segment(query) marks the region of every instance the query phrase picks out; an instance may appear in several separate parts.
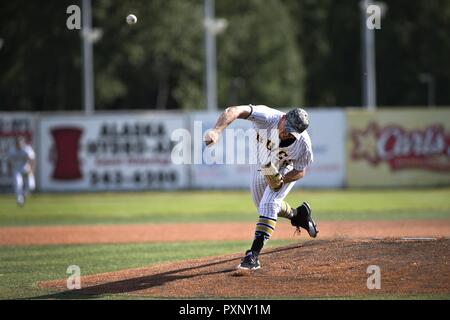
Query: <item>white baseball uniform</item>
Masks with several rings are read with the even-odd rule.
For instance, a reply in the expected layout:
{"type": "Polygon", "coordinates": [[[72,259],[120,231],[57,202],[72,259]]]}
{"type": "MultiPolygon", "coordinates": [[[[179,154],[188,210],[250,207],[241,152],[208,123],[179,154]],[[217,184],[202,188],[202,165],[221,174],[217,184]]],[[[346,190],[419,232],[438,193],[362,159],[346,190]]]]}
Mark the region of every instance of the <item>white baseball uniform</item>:
{"type": "Polygon", "coordinates": [[[278,135],[278,124],[281,118],[285,113],[268,107],[263,105],[250,106],[252,110],[247,119],[253,122],[253,126],[256,132],[257,148],[251,152],[258,157],[252,166],[252,174],[251,191],[253,200],[255,205],[258,209],[260,216],[276,219],[278,214],[281,210],[281,203],[295,184],[295,182],[284,184],[282,188],[276,192],[271,189],[267,184],[265,179],[260,172],[261,167],[271,161],[278,169],[282,176],[293,169],[302,171],[313,162],[313,155],[311,141],[308,133],[306,130],[301,134],[300,139],[285,147],[281,142],[278,135]]]}
{"type": "Polygon", "coordinates": [[[17,196],[24,196],[26,190],[31,191],[35,190],[35,179],[33,174],[31,171],[31,161],[35,159],[35,153],[31,146],[25,145],[23,148],[17,149],[16,146],[12,147],[8,155],[8,159],[12,165],[13,181],[15,192],[17,196]]]}

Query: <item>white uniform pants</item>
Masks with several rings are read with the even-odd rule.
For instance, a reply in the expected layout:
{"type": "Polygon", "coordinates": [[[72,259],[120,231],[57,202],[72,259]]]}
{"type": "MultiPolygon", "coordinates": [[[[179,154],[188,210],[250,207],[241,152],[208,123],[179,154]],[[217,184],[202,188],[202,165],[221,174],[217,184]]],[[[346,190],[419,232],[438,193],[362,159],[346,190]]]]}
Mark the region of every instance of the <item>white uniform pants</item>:
{"type": "MultiPolygon", "coordinates": [[[[271,189],[266,183],[265,179],[256,166],[252,166],[252,179],[251,188],[252,198],[255,205],[258,210],[259,215],[273,219],[277,219],[278,214],[282,208],[281,204],[284,199],[288,194],[295,184],[295,181],[284,185],[280,190],[276,192],[271,189]]],[[[284,174],[291,170],[287,168],[283,168],[279,173],[284,174]]]]}
{"type": "Polygon", "coordinates": [[[16,196],[20,196],[18,195],[24,196],[26,192],[29,192],[34,191],[35,187],[35,179],[33,174],[31,173],[14,172],[13,175],[13,183],[16,196]]]}

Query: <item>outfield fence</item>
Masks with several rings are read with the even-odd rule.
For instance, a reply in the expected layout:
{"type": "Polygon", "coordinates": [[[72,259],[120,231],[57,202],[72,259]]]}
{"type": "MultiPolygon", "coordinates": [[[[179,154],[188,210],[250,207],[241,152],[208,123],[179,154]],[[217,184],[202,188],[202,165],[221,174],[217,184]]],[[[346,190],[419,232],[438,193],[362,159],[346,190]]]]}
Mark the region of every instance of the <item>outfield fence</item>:
{"type": "MultiPolygon", "coordinates": [[[[36,150],[38,164],[36,173],[38,190],[45,192],[155,190],[204,189],[241,189],[249,187],[250,175],[250,163],[225,162],[211,163],[202,159],[206,152],[202,139],[204,133],[214,125],[219,113],[194,112],[190,113],[172,112],[101,112],[89,117],[75,113],[0,113],[0,190],[6,192],[12,189],[11,178],[7,165],[7,154],[16,136],[25,136],[36,150]],[[193,162],[180,164],[173,161],[173,155],[175,151],[184,153],[193,162]],[[184,132],[189,139],[177,140],[178,132],[184,132]],[[194,157],[201,154],[199,162],[194,157]]],[[[310,109],[311,126],[308,130],[313,144],[314,162],[308,169],[307,176],[295,187],[300,188],[385,187],[441,186],[450,184],[450,109],[424,109],[380,110],[373,112],[348,108],[327,109],[310,109]]],[[[238,155],[250,152],[247,137],[238,135],[229,137],[224,134],[221,143],[226,144],[233,142],[231,151],[238,155]]],[[[251,122],[238,119],[229,129],[245,131],[251,128],[251,122]]],[[[216,159],[227,159],[231,150],[217,147],[213,152],[216,159]]]]}

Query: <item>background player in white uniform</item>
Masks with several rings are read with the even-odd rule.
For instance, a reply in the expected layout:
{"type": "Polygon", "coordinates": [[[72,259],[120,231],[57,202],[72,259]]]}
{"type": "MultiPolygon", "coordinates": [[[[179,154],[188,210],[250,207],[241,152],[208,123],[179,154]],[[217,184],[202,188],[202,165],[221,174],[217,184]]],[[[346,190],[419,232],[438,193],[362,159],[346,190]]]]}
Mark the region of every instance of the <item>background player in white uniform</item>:
{"type": "Polygon", "coordinates": [[[253,126],[256,132],[255,164],[252,165],[252,178],[251,187],[252,197],[259,214],[259,219],[256,225],[255,236],[251,249],[247,251],[239,266],[240,269],[259,269],[260,265],[258,257],[265,243],[273,233],[279,216],[289,219],[294,227],[306,229],[311,237],[316,237],[318,232],[316,225],[311,216],[311,210],[309,204],[305,202],[296,209],[292,209],[284,199],[297,181],[305,176],[307,166],[314,160],[310,138],[306,130],[309,125],[309,116],[303,109],[297,108],[290,111],[286,114],[275,109],[264,106],[242,105],[244,106],[229,107],[221,114],[214,128],[206,133],[205,140],[206,145],[210,146],[217,142],[222,131],[236,119],[246,119],[253,122],[253,126]],[[271,162],[279,172],[280,182],[279,187],[275,188],[269,185],[267,180],[261,173],[261,168],[271,162]]]}
{"type": "Polygon", "coordinates": [[[26,143],[23,137],[16,138],[15,144],[11,149],[8,155],[8,162],[12,173],[14,190],[16,195],[16,200],[18,205],[23,206],[25,202],[25,198],[27,194],[35,189],[35,180],[34,175],[36,162],[35,157],[35,153],[31,146],[26,143]]]}

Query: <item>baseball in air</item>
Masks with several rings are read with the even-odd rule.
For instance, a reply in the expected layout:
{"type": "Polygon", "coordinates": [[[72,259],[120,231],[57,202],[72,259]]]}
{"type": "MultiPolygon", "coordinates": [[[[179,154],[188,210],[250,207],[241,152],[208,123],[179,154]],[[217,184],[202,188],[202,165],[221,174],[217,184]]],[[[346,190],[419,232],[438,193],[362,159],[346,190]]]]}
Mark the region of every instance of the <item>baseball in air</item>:
{"type": "Polygon", "coordinates": [[[129,25],[134,24],[138,23],[137,22],[137,17],[135,15],[131,14],[129,14],[126,19],[126,21],[129,25]]]}

